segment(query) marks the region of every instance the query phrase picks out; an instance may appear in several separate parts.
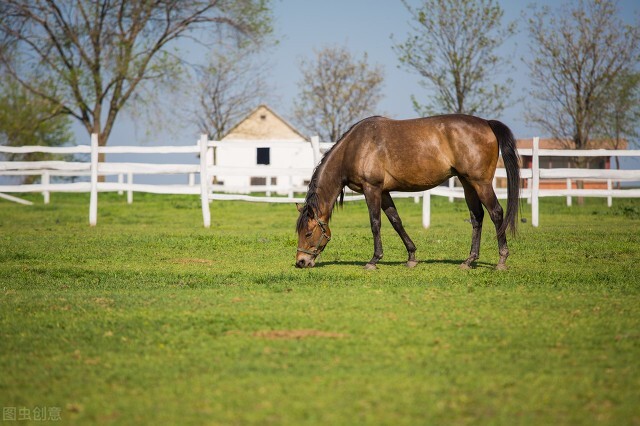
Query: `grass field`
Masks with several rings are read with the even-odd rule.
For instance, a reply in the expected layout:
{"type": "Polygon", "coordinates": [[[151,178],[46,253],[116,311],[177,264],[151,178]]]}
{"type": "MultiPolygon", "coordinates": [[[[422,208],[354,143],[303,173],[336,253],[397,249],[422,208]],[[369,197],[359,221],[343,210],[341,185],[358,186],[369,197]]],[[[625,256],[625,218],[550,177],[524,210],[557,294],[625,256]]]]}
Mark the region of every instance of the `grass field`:
{"type": "MultiPolygon", "coordinates": [[[[297,213],[293,206],[221,202],[212,204],[212,229],[203,229],[198,197],[136,195],[133,206],[115,194],[101,194],[97,228],[88,227],[88,196],[53,194],[51,204],[26,206],[0,201],[0,402],[4,416],[39,416],[74,424],[138,424],[289,425],[422,424],[639,425],[640,416],[640,200],[615,200],[611,209],[600,199],[567,208],[561,200],[542,200],[539,229],[521,223],[519,238],[510,240],[509,271],[493,271],[498,255],[492,226],[486,225],[480,262],[471,272],[457,269],[468,253],[471,231],[464,202],[449,203],[440,197],[432,198],[432,228],[425,230],[420,227],[421,206],[408,199],[396,202],[407,229],[417,245],[420,264],[414,269],[405,268],[406,252],[388,222],[383,223],[384,258],[375,272],[361,268],[373,252],[365,204],[354,202],[335,212],[331,226],[334,237],[315,269],[299,270],[293,268],[297,237],[293,231],[297,213]]],[[[531,218],[526,203],[523,217],[531,218]]]]}

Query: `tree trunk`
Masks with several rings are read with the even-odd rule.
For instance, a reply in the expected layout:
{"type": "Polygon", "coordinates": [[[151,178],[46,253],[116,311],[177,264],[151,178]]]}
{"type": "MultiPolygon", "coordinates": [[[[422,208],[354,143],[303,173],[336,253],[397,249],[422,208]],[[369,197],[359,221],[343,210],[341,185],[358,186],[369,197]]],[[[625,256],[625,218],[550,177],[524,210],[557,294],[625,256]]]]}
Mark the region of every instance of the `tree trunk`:
{"type": "MultiPolygon", "coordinates": [[[[587,158],[581,157],[579,158],[574,158],[574,163],[577,168],[587,168],[588,166],[589,161],[587,158]]],[[[584,181],[582,180],[576,180],[576,189],[584,189],[584,181]]],[[[578,198],[577,196],[577,204],[581,206],[585,205],[584,204],[584,198],[583,196],[579,196],[578,198]]]]}
{"type": "MultiPolygon", "coordinates": [[[[98,156],[98,164],[106,162],[106,154],[104,153],[99,153],[98,156]]],[[[99,174],[98,177],[98,182],[105,182],[105,176],[99,174]]]]}

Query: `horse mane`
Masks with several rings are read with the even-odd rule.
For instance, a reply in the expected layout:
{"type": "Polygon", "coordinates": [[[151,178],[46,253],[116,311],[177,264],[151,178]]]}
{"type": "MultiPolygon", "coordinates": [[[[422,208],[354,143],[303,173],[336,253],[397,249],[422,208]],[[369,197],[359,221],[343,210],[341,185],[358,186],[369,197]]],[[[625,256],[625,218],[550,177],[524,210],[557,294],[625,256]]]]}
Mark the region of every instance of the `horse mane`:
{"type": "MultiPolygon", "coordinates": [[[[319,202],[317,192],[317,185],[319,177],[327,160],[336,147],[341,143],[356,126],[367,119],[366,118],[353,124],[323,156],[321,160],[314,170],[310,181],[302,210],[296,224],[296,231],[299,233],[302,229],[306,228],[309,218],[314,216],[319,213],[319,202]]],[[[332,204],[327,221],[329,221],[332,213],[335,208],[336,204],[343,207],[345,191],[343,186],[340,193],[339,201],[337,200],[332,204]]]]}

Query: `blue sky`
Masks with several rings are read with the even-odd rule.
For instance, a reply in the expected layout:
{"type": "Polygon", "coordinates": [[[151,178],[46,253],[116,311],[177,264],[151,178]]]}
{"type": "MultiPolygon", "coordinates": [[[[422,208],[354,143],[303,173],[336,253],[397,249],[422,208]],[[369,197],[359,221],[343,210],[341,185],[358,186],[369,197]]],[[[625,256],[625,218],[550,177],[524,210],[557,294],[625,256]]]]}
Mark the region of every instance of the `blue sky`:
{"type": "MultiPolygon", "coordinates": [[[[275,89],[274,98],[269,100],[269,104],[284,117],[289,117],[294,99],[298,94],[299,62],[301,58],[311,58],[314,50],[330,45],[344,45],[357,57],[366,52],[370,62],[381,65],[385,71],[384,96],[376,113],[396,118],[408,118],[416,116],[411,104],[410,96],[426,97],[428,93],[418,84],[419,78],[416,74],[398,67],[399,63],[392,49],[394,42],[391,38],[392,33],[397,41],[404,40],[409,29],[410,15],[399,0],[273,0],[275,35],[280,43],[268,53],[272,66],[269,82],[275,89]]],[[[512,94],[513,98],[526,98],[530,78],[522,59],[528,53],[528,32],[522,14],[528,11],[529,1],[516,1],[498,0],[505,13],[504,22],[518,21],[519,33],[500,49],[499,54],[511,57],[515,70],[497,78],[512,78],[516,83],[512,94]]],[[[130,144],[144,144],[182,145],[194,143],[198,130],[175,121],[172,131],[151,137],[146,134],[145,123],[141,120],[134,121],[130,117],[120,116],[109,142],[111,145],[130,144]]],[[[505,110],[501,117],[485,117],[500,119],[510,126],[518,138],[547,136],[524,120],[524,103],[520,102],[505,110]]],[[[622,0],[617,3],[622,15],[626,21],[631,23],[640,11],[640,3],[636,0],[622,0]]],[[[536,5],[558,6],[558,1],[545,0],[535,2],[536,5]]],[[[79,131],[78,142],[85,143],[86,133],[79,131]]]]}
{"type": "MultiPolygon", "coordinates": [[[[413,93],[420,98],[428,95],[418,83],[420,77],[406,69],[398,69],[399,62],[392,48],[394,41],[389,36],[393,34],[396,42],[404,40],[409,30],[410,15],[400,0],[275,0],[275,11],[277,36],[282,40],[273,55],[275,63],[273,78],[275,83],[279,85],[281,98],[275,108],[286,113],[298,91],[297,84],[299,79],[298,66],[299,57],[313,55],[313,49],[329,45],[346,45],[352,53],[359,55],[366,51],[370,61],[380,64],[385,70],[384,97],[380,104],[380,113],[397,118],[415,117],[410,98],[413,93]]],[[[520,58],[526,56],[528,49],[528,32],[521,13],[527,12],[530,1],[508,1],[498,1],[505,13],[503,23],[514,21],[518,23],[519,33],[500,49],[500,54],[511,58],[516,71],[497,77],[505,79],[511,77],[516,83],[513,92],[513,98],[523,98],[527,94],[528,78],[526,67],[520,58]]],[[[541,133],[536,129],[528,126],[523,117],[524,105],[520,103],[505,110],[502,117],[486,117],[501,119],[512,128],[517,137],[530,137],[541,133]]],[[[632,23],[631,17],[640,10],[640,2],[632,0],[619,1],[619,7],[624,16],[632,23]]],[[[537,1],[537,5],[557,6],[558,1],[537,1]]]]}

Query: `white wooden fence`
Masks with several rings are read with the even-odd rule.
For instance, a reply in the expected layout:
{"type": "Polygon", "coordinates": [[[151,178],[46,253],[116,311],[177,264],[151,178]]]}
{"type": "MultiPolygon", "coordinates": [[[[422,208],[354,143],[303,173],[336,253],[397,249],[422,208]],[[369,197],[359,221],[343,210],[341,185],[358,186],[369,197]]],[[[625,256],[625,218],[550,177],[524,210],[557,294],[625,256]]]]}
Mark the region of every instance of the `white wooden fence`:
{"type": "MultiPolygon", "coordinates": [[[[43,194],[45,203],[49,202],[49,193],[54,192],[90,192],[89,221],[91,226],[97,225],[98,207],[98,193],[110,191],[127,192],[127,199],[131,204],[133,192],[144,192],[161,194],[185,194],[200,195],[204,226],[209,228],[211,221],[210,202],[214,200],[240,200],[258,202],[278,202],[283,203],[303,202],[303,198],[294,196],[294,192],[304,192],[306,188],[291,188],[287,197],[257,196],[219,193],[222,188],[213,184],[213,177],[221,175],[267,176],[265,187],[251,186],[252,191],[271,193],[269,176],[301,176],[308,179],[312,174],[313,166],[281,169],[222,167],[213,165],[213,149],[219,142],[211,141],[204,135],[192,146],[143,147],[139,146],[98,146],[97,134],[91,137],[91,144],[72,147],[53,147],[35,146],[13,147],[0,146],[0,153],[18,154],[39,152],[57,154],[90,154],[90,161],[0,161],[0,176],[38,175],[42,176],[40,184],[0,185],[0,197],[18,202],[31,203],[6,193],[23,193],[38,192],[43,194]],[[200,154],[199,164],[167,164],[98,162],[99,154],[200,154]],[[189,176],[188,183],[179,185],[133,184],[133,174],[185,174],[189,176]],[[89,176],[88,182],[51,183],[50,176],[89,176]],[[118,182],[99,182],[98,176],[118,175],[118,182]],[[195,183],[195,174],[200,176],[199,183],[195,183]]],[[[521,177],[529,182],[520,195],[530,201],[532,212],[532,225],[537,227],[539,223],[539,199],[543,197],[562,196],[567,198],[567,204],[571,205],[571,197],[606,197],[610,206],[613,197],[640,198],[640,188],[614,189],[613,182],[628,181],[640,182],[640,170],[566,169],[546,169],[539,166],[539,156],[592,157],[640,157],[640,150],[539,150],[539,139],[534,137],[533,148],[520,150],[520,155],[532,156],[532,168],[521,169],[521,177]],[[607,189],[571,189],[573,180],[599,180],[607,182],[607,189]],[[540,181],[546,179],[567,180],[567,189],[540,189],[540,181]]],[[[430,227],[430,195],[446,196],[451,200],[464,197],[462,188],[456,188],[451,180],[448,186],[442,186],[421,193],[398,193],[393,196],[423,197],[423,227],[430,227]]],[[[315,162],[332,144],[319,142],[317,138],[312,138],[315,162]]],[[[496,188],[497,198],[507,198],[506,188],[496,188]]],[[[362,195],[348,195],[344,201],[363,200],[362,195]]],[[[506,177],[505,169],[497,169],[496,178],[506,177]]]]}
{"type": "MultiPolygon", "coordinates": [[[[531,222],[534,227],[539,227],[539,200],[543,197],[566,197],[568,206],[572,205],[572,197],[594,197],[607,198],[608,205],[612,206],[612,198],[640,198],[640,188],[614,189],[614,182],[640,182],[640,170],[589,169],[569,168],[540,168],[540,157],[640,157],[640,150],[571,150],[539,149],[539,137],[534,137],[532,149],[518,149],[520,156],[532,156],[532,168],[521,168],[521,178],[527,181],[526,187],[521,190],[521,198],[525,198],[531,206],[531,222]],[[597,181],[606,182],[607,189],[572,189],[572,183],[579,180],[586,181],[597,181]],[[566,181],[566,189],[550,189],[542,188],[540,183],[545,180],[566,181]]],[[[451,186],[434,188],[429,192],[433,195],[445,196],[450,198],[464,198],[463,189],[451,186]]],[[[505,188],[496,188],[496,194],[499,199],[507,199],[507,193],[505,188]]],[[[428,208],[423,209],[423,224],[425,228],[429,226],[428,208]]],[[[496,178],[506,178],[506,172],[505,168],[498,168],[495,175],[496,178]]]]}

